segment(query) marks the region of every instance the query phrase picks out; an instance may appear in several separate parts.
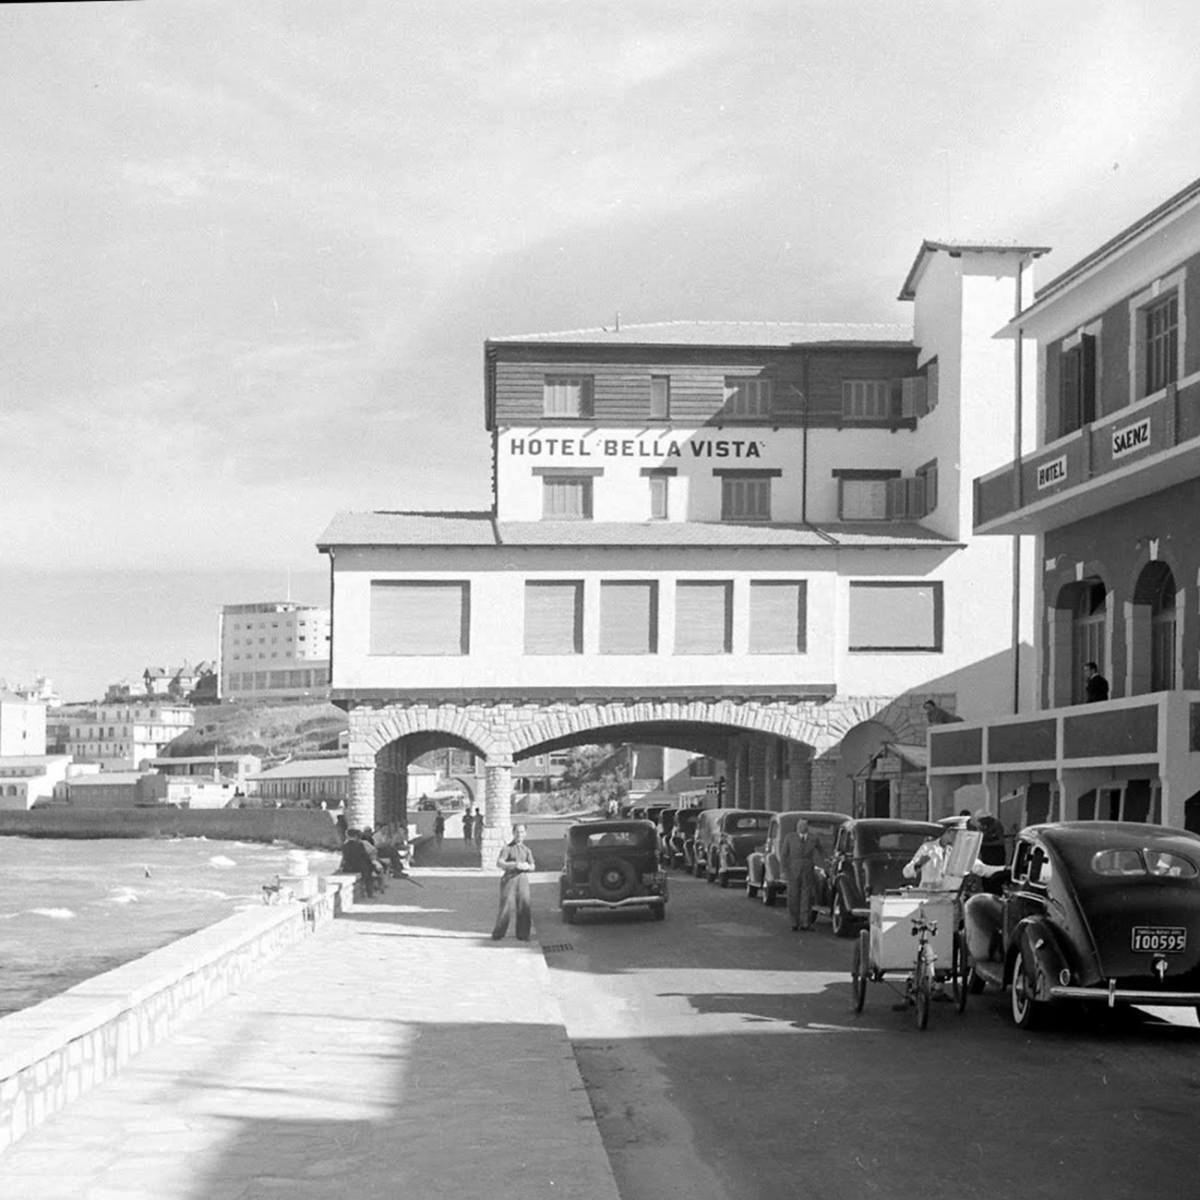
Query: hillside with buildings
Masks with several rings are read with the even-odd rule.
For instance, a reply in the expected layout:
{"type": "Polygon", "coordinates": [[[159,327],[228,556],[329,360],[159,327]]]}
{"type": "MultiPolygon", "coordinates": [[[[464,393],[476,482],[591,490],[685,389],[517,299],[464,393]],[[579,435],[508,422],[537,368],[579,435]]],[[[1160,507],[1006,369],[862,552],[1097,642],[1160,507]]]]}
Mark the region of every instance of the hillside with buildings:
{"type": "Polygon", "coordinates": [[[265,760],[304,755],[323,750],[337,750],[339,735],[349,727],[345,713],[326,702],[291,704],[248,701],[207,706],[196,710],[195,724],[164,748],[163,755],[172,757],[235,753],[255,755],[265,760]]]}

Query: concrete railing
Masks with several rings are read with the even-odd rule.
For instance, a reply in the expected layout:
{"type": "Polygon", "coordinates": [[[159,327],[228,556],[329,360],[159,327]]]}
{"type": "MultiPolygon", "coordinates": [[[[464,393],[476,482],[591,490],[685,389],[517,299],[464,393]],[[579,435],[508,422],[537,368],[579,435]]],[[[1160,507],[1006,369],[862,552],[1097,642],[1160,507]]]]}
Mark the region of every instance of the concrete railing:
{"type": "Polygon", "coordinates": [[[287,948],[316,931],[354,903],[357,880],[354,876],[331,876],[313,897],[243,910],[207,928],[106,973],[94,977],[36,1005],[0,1018],[0,1151],[84,1093],[109,1078],[137,1053],[168,1038],[179,1026],[222,997],[287,948]]]}

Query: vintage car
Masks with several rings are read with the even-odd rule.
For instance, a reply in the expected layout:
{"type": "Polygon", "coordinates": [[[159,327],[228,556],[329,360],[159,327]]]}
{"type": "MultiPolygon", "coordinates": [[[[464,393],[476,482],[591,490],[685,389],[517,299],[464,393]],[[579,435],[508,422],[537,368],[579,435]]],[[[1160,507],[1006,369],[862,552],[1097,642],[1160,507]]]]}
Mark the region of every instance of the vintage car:
{"type": "Polygon", "coordinates": [[[694,838],[699,816],[703,810],[697,806],[676,811],[669,839],[667,865],[691,870],[694,860],[694,838]]]}
{"type": "MultiPolygon", "coordinates": [[[[746,894],[750,898],[759,897],[764,905],[772,906],[779,895],[786,891],[786,880],[783,874],[779,854],[784,838],[795,829],[798,820],[804,819],[821,844],[827,864],[831,857],[837,830],[850,819],[848,815],[832,812],[795,810],[774,814],[768,827],[766,841],[753,850],[747,860],[746,894]]],[[[820,908],[828,907],[828,899],[825,893],[827,877],[826,871],[818,869],[819,884],[817,902],[820,908]]]]}
{"type": "Polygon", "coordinates": [[[870,916],[870,895],[907,885],[901,871],[924,842],[941,834],[944,827],[938,823],[886,818],[859,818],[845,822],[837,832],[832,856],[829,862],[827,901],[834,933],[840,937],[851,937],[870,916]]]}
{"type": "MultiPolygon", "coordinates": [[[[970,958],[969,991],[978,992],[988,983],[1010,989],[1012,1019],[1022,1029],[1036,1026],[1052,1002],[1073,1001],[1111,1008],[1130,1005],[1195,1007],[1200,1012],[1200,835],[1178,829],[1138,823],[1085,820],[1030,826],[1018,834],[1008,881],[1000,897],[978,899],[994,919],[979,930],[991,934],[988,957],[980,962],[970,958]]],[[[967,943],[971,945],[974,909],[975,897],[967,902],[967,943]]]]}
{"type": "Polygon", "coordinates": [[[773,814],[769,811],[734,808],[704,810],[698,821],[695,840],[695,860],[694,873],[727,888],[732,879],[745,877],[747,857],[757,845],[761,843],[773,814]]]}
{"type": "Polygon", "coordinates": [[[580,912],[647,908],[655,919],[664,919],[668,897],[667,877],[660,867],[656,827],[649,821],[633,819],[582,821],[571,826],[565,834],[565,859],[560,881],[560,906],[565,923],[573,923],[580,912]]]}

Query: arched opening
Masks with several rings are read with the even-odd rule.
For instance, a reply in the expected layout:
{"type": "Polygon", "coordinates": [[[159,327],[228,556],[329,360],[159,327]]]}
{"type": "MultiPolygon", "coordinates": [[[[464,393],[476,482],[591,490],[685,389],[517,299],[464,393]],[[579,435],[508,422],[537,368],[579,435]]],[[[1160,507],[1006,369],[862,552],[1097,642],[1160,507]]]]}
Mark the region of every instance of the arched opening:
{"type": "Polygon", "coordinates": [[[1148,691],[1172,690],[1176,685],[1176,587],[1174,577],[1168,565],[1160,561],[1147,563],[1140,574],[1133,594],[1134,646],[1143,640],[1137,636],[1137,625],[1148,621],[1148,645],[1141,651],[1149,656],[1148,691]]]}
{"type": "Polygon", "coordinates": [[[1095,662],[1101,675],[1107,675],[1107,590],[1102,580],[1097,577],[1091,577],[1065,586],[1060,592],[1055,608],[1070,616],[1070,703],[1082,703],[1085,699],[1085,663],[1095,662]]]}
{"type": "Polygon", "coordinates": [[[853,727],[844,735],[838,748],[839,758],[835,779],[834,802],[830,807],[842,812],[863,816],[887,817],[897,815],[900,807],[900,781],[891,756],[885,754],[886,747],[897,740],[889,725],[869,719],[853,727]]]}
{"type": "Polygon", "coordinates": [[[1200,833],[1200,790],[1187,799],[1184,808],[1184,829],[1194,833],[1200,833]]]}

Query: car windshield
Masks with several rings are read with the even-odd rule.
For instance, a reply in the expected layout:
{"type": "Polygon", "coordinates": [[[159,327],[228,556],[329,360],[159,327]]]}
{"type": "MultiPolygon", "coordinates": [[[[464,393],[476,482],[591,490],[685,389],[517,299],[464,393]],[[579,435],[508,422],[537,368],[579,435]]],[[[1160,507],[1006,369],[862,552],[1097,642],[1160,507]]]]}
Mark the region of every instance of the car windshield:
{"type": "Polygon", "coordinates": [[[1181,855],[1148,847],[1134,848],[1126,848],[1101,850],[1094,854],[1091,861],[1091,868],[1097,875],[1128,877],[1145,876],[1179,878],[1195,878],[1198,873],[1196,864],[1181,855]]]}
{"type": "Polygon", "coordinates": [[[883,832],[861,831],[858,840],[858,849],[860,854],[868,854],[877,852],[911,855],[926,841],[934,835],[921,831],[887,831],[883,832]]]}
{"type": "Polygon", "coordinates": [[[729,832],[734,833],[761,831],[767,829],[771,817],[764,815],[747,814],[731,817],[726,827],[729,832]]]}

